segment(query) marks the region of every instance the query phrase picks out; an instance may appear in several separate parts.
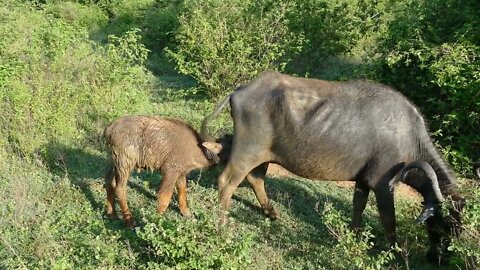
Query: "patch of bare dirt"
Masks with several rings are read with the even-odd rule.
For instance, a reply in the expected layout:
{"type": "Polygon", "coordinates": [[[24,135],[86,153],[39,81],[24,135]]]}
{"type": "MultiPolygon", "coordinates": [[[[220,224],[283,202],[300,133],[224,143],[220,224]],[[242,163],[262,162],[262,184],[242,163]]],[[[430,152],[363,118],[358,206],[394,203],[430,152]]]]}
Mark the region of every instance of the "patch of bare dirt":
{"type": "MultiPolygon", "coordinates": [[[[296,175],[287,170],[281,166],[277,164],[270,164],[268,168],[267,175],[281,177],[296,177],[296,175]]],[[[395,187],[395,193],[400,194],[400,196],[405,196],[420,200],[421,200],[420,194],[410,187],[402,183],[401,183],[395,187]]],[[[338,187],[345,188],[353,188],[356,182],[350,181],[333,181],[338,187]]]]}

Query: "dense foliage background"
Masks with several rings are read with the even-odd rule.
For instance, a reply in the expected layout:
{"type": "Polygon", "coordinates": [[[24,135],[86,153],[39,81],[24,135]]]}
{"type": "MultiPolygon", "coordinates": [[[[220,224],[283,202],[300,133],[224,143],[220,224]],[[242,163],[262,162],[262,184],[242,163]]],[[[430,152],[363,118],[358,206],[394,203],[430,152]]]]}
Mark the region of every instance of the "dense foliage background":
{"type": "MultiPolygon", "coordinates": [[[[480,159],[480,3],[475,0],[121,0],[0,0],[0,268],[139,268],[179,267],[183,269],[227,268],[232,269],[255,265],[260,269],[275,268],[302,269],[321,266],[327,269],[351,269],[351,257],[358,269],[382,269],[394,261],[391,251],[380,251],[373,244],[371,231],[380,236],[383,230],[374,217],[363,235],[358,238],[346,229],[343,217],[351,212],[351,192],[338,190],[327,184],[314,185],[307,180],[293,187],[297,194],[304,194],[305,190],[316,191],[295,200],[304,199],[321,208],[309,212],[291,202],[292,190],[288,181],[274,180],[275,199],[285,214],[283,223],[298,228],[299,239],[291,239],[287,229],[259,218],[254,220],[237,208],[237,220],[246,219],[247,223],[238,223],[221,237],[214,232],[216,195],[212,187],[216,174],[197,175],[198,182],[191,184],[189,201],[197,207],[198,221],[185,221],[173,214],[162,217],[153,215],[152,199],[133,192],[133,207],[142,210],[133,214],[143,219],[144,226],[139,233],[124,231],[121,224],[104,220],[102,179],[107,158],[101,135],[106,124],[119,116],[127,114],[157,114],[183,118],[197,128],[217,100],[266,69],[275,69],[289,74],[332,80],[366,79],[385,83],[400,91],[417,105],[425,116],[435,143],[459,177],[473,178],[471,162],[480,159]],[[309,241],[304,248],[293,245],[297,241],[309,241]],[[203,238],[195,238],[198,230],[203,230],[203,238]],[[338,194],[330,198],[317,194],[338,194]],[[268,261],[258,254],[265,251],[268,261]]],[[[465,217],[466,234],[452,243],[451,249],[456,251],[449,266],[474,269],[479,266],[480,252],[480,194],[478,184],[463,178],[460,182],[468,199],[465,217]]],[[[426,233],[410,224],[418,203],[400,202],[400,231],[404,232],[403,241],[410,244],[426,233]]],[[[426,249],[425,243],[401,247],[405,262],[395,262],[408,269],[411,262],[423,264],[422,258],[407,252],[420,253],[426,249]]],[[[139,187],[149,188],[159,183],[158,175],[142,174],[133,177],[139,187]]],[[[232,124],[227,113],[214,124],[216,129],[229,130],[232,124]]],[[[245,191],[242,196],[256,204],[250,193],[245,191]]]]}

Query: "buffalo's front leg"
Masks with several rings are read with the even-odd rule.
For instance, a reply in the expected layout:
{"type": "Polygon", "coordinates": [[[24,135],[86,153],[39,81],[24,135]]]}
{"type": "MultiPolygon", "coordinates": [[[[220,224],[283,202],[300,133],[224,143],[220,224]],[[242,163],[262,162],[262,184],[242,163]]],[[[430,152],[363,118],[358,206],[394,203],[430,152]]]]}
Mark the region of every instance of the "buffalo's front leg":
{"type": "Polygon", "coordinates": [[[395,214],[393,193],[390,190],[386,184],[384,187],[379,188],[375,190],[375,194],[379,213],[381,221],[384,227],[387,240],[392,246],[396,243],[397,239],[396,238],[395,228],[396,224],[395,219],[395,214]]]}
{"type": "Polygon", "coordinates": [[[403,162],[392,165],[394,166],[378,166],[378,168],[375,172],[370,174],[371,177],[366,177],[372,182],[378,179],[376,183],[373,184],[374,188],[373,189],[376,197],[377,205],[381,221],[384,227],[387,240],[391,246],[395,245],[397,241],[396,236],[396,228],[395,213],[393,191],[390,187],[390,182],[400,170],[404,167],[404,163],[403,162]],[[382,169],[390,167],[379,177],[376,176],[381,172],[385,170],[382,169]]]}
{"type": "Polygon", "coordinates": [[[353,215],[352,220],[350,226],[351,229],[355,230],[361,227],[362,219],[362,215],[367,203],[370,190],[370,189],[366,184],[362,182],[364,180],[358,180],[355,185],[355,188],[353,200],[353,215]]]}
{"type": "Polygon", "coordinates": [[[252,170],[246,177],[250,184],[251,184],[258,201],[260,204],[264,215],[268,217],[273,220],[278,219],[279,215],[269,202],[269,199],[266,193],[264,183],[264,178],[266,174],[268,167],[268,163],[264,163],[252,170]]]}

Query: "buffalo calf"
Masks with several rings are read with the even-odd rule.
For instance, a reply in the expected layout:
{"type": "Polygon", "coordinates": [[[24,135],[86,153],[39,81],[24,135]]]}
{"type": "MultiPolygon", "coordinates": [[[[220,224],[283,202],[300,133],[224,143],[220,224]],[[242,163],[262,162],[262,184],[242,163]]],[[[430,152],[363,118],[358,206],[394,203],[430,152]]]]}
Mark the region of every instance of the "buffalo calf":
{"type": "Polygon", "coordinates": [[[115,211],[115,197],[118,198],[123,218],[126,224],[130,228],[135,225],[127,204],[126,187],[132,169],[142,170],[140,169],[160,170],[162,177],[162,181],[158,190],[157,211],[162,214],[167,208],[172,196],[175,184],[177,188],[180,213],[185,216],[190,215],[186,200],[186,176],[191,170],[209,167],[219,162],[218,155],[222,148],[222,144],[211,142],[202,142],[197,132],[185,122],[179,120],[150,116],[126,116],[116,120],[105,129],[104,136],[111,151],[112,162],[105,178],[107,197],[107,216],[111,219],[117,219],[115,211]]]}

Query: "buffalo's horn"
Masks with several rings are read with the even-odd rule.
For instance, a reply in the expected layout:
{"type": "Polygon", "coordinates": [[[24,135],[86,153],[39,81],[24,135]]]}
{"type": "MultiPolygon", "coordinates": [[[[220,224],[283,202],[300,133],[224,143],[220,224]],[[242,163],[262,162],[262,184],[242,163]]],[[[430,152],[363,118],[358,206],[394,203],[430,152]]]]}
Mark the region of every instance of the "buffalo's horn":
{"type": "Polygon", "coordinates": [[[431,202],[427,201],[422,211],[422,214],[417,218],[417,222],[421,223],[434,215],[439,203],[443,202],[444,200],[443,196],[440,190],[438,181],[437,176],[434,170],[430,164],[424,161],[419,160],[411,163],[406,166],[403,170],[401,174],[401,181],[405,181],[408,171],[415,168],[422,170],[430,181],[431,187],[433,190],[433,194],[437,202],[431,202]]]}
{"type": "Polygon", "coordinates": [[[418,218],[417,216],[416,222],[419,223],[419,224],[424,222],[429,218],[433,216],[434,216],[436,210],[437,209],[435,208],[439,206],[431,206],[429,207],[425,206],[422,212],[418,218]]]}
{"type": "Polygon", "coordinates": [[[479,179],[480,179],[480,161],[476,161],[478,162],[473,163],[473,166],[476,173],[479,179]]]}

